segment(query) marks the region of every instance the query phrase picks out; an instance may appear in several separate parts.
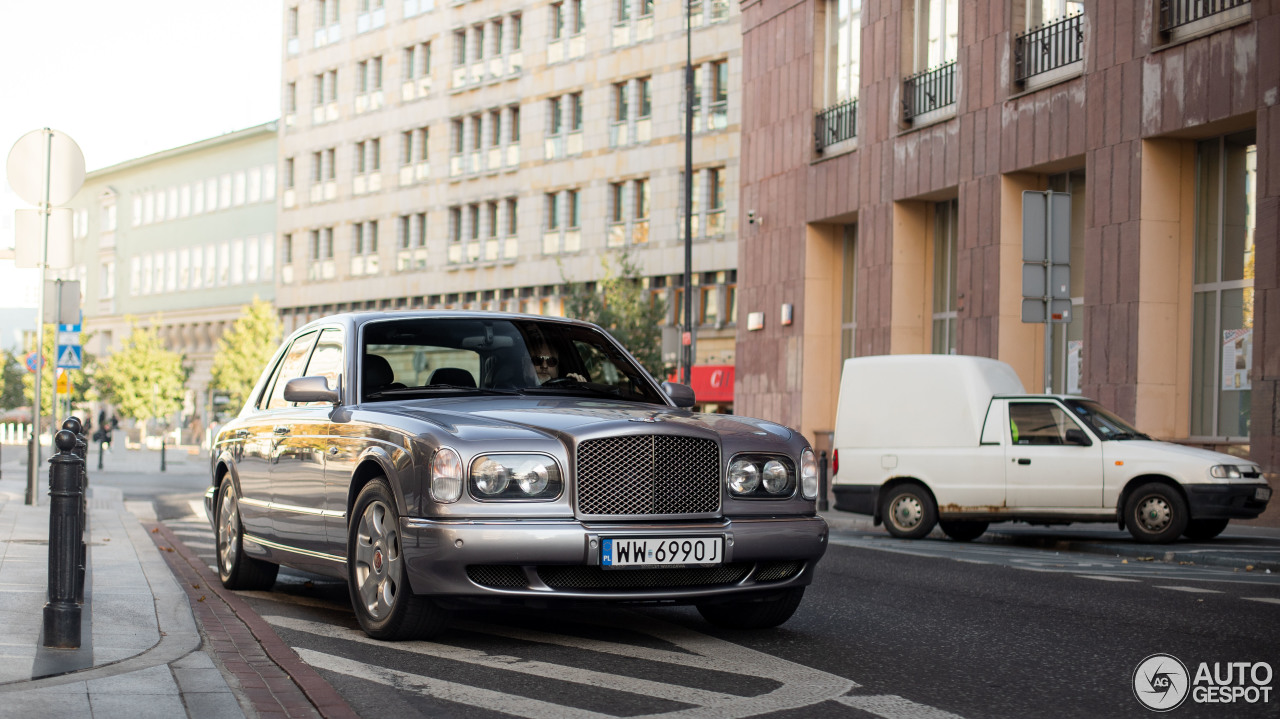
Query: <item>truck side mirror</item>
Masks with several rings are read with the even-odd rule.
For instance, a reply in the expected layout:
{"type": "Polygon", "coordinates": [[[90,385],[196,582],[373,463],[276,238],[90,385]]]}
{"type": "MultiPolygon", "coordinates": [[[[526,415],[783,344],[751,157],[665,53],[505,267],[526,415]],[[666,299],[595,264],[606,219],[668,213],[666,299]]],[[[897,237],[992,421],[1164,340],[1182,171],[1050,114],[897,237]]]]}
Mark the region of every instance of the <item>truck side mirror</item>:
{"type": "Polygon", "coordinates": [[[1065,434],[1065,440],[1067,444],[1087,447],[1091,446],[1092,442],[1082,429],[1068,429],[1065,434]]]}

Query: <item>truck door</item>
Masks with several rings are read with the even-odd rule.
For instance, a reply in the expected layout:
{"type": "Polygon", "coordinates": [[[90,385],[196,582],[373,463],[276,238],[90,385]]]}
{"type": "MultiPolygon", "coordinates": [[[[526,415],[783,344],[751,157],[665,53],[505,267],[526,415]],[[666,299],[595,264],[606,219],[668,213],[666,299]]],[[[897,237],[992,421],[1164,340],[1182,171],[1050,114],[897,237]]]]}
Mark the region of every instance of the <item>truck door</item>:
{"type": "Polygon", "coordinates": [[[1058,403],[1048,400],[1011,401],[1009,405],[1009,422],[1005,469],[1007,502],[1010,509],[1045,508],[1077,508],[1096,509],[1102,506],[1103,478],[1103,460],[1101,443],[1095,439],[1058,403]]]}

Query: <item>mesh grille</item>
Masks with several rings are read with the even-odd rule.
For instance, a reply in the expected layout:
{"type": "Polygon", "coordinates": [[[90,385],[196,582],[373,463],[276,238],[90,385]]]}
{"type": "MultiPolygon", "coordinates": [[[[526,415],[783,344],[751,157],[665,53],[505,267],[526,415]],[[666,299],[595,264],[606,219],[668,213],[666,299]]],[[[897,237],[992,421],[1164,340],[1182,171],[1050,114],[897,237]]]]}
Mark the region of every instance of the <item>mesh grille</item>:
{"type": "Polygon", "coordinates": [[[803,568],[803,562],[797,561],[788,561],[786,562],[771,562],[761,563],[754,578],[757,581],[778,581],[788,579],[796,575],[803,568]]]}
{"type": "Polygon", "coordinates": [[[538,568],[539,577],[550,587],[560,589],[632,589],[732,584],[742,580],[753,566],[749,562],[708,568],[665,568],[638,570],[605,570],[599,567],[587,566],[542,566],[538,568]]]}
{"type": "Polygon", "coordinates": [[[466,571],[470,580],[479,585],[494,587],[525,587],[527,583],[523,570],[519,566],[503,565],[469,565],[466,571]]]}
{"type": "Polygon", "coordinates": [[[719,446],[712,440],[668,435],[637,435],[583,441],[577,449],[578,511],[584,515],[668,515],[710,513],[718,510],[720,498],[719,446]]]}

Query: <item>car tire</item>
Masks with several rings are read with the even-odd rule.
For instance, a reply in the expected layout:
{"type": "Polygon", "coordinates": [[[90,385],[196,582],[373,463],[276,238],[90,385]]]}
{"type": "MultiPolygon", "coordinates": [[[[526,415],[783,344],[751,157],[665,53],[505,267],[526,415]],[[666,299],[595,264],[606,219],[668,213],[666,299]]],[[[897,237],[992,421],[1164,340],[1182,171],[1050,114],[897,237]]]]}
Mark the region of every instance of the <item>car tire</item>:
{"type": "Polygon", "coordinates": [[[247,556],[243,550],[243,530],[238,507],[238,493],[232,481],[229,477],[224,479],[217,494],[216,550],[219,578],[226,588],[236,590],[268,590],[274,585],[279,569],[279,565],[247,556]]]}
{"type": "Polygon", "coordinates": [[[950,539],[960,542],[969,542],[981,536],[988,528],[990,523],[986,521],[960,521],[940,520],[939,525],[942,530],[950,539]]]}
{"type": "Polygon", "coordinates": [[[1230,519],[1191,519],[1182,535],[1194,541],[1206,541],[1215,538],[1225,530],[1229,523],[1230,519]]]}
{"type": "Polygon", "coordinates": [[[1129,495],[1125,505],[1125,524],[1134,539],[1141,543],[1160,544],[1173,542],[1188,528],[1189,514],[1186,502],[1178,490],[1166,484],[1153,482],[1140,486],[1129,495]]]}
{"type": "Polygon", "coordinates": [[[361,627],[371,638],[395,641],[430,637],[444,630],[449,614],[427,598],[414,593],[407,579],[407,567],[402,554],[399,519],[393,494],[385,478],[379,477],[368,482],[359,492],[352,510],[348,530],[348,587],[352,604],[361,627]]]}
{"type": "Polygon", "coordinates": [[[912,482],[896,486],[886,495],[881,508],[881,514],[886,530],[894,537],[909,539],[923,538],[929,534],[937,523],[937,508],[932,496],[922,485],[912,482]]]}
{"type": "Polygon", "coordinates": [[[698,611],[706,621],[715,626],[728,629],[747,630],[765,629],[779,626],[789,620],[799,606],[804,594],[804,587],[796,587],[773,594],[758,598],[709,603],[702,603],[695,605],[698,611]]]}

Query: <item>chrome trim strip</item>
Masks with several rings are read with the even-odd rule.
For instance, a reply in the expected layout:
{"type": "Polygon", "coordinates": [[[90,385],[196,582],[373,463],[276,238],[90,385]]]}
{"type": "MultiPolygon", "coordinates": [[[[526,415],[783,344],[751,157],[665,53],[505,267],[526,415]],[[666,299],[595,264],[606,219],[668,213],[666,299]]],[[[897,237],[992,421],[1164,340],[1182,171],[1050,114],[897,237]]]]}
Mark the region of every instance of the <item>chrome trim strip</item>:
{"type": "Polygon", "coordinates": [[[251,534],[246,533],[242,535],[244,539],[260,545],[269,548],[310,557],[328,560],[344,564],[346,563],[346,558],[314,551],[305,550],[276,543],[263,539],[251,534]]]}
{"type": "Polygon", "coordinates": [[[325,510],[277,503],[245,498],[240,498],[241,504],[248,504],[268,511],[277,510],[309,515],[333,518],[345,519],[346,515],[346,511],[325,510]]]}
{"type": "Polygon", "coordinates": [[[513,520],[459,520],[445,519],[405,518],[403,520],[408,528],[430,528],[444,526],[521,526],[557,524],[581,526],[582,522],[572,518],[542,518],[532,517],[527,519],[513,520]]]}
{"type": "Polygon", "coordinates": [[[271,502],[267,501],[259,500],[242,496],[237,501],[241,504],[245,504],[263,509],[271,509],[271,502]]]}

